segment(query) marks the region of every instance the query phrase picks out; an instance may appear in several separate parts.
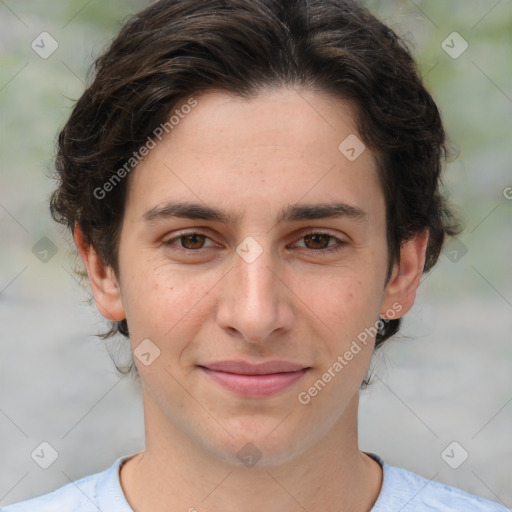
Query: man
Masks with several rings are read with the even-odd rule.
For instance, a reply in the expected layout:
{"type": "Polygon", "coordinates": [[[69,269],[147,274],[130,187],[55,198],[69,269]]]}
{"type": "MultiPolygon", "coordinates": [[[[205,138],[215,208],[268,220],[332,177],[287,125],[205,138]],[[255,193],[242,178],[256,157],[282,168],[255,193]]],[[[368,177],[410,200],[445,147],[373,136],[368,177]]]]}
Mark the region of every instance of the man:
{"type": "Polygon", "coordinates": [[[499,505],[386,464],[380,457],[359,450],[357,430],[358,396],[375,349],[398,330],[401,317],[412,307],[422,274],[434,266],[446,236],[460,230],[439,190],[444,134],[437,107],[422,83],[413,60],[393,32],[353,1],[216,0],[200,2],[162,0],[133,17],[97,63],[95,79],[78,102],[60,136],[57,163],[59,185],[50,202],[54,218],[70,227],[88,274],[98,309],[130,343],[143,389],[146,436],[146,450],[117,460],[108,470],[66,486],[48,495],[6,508],[7,512],[63,510],[115,512],[230,511],[486,511],[506,510],[499,505]]]}

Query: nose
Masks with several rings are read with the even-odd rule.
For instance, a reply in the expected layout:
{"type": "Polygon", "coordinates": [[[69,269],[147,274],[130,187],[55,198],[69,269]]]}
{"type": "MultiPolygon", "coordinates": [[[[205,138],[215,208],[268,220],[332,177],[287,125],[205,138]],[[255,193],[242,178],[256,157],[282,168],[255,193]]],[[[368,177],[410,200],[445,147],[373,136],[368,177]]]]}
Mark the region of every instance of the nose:
{"type": "Polygon", "coordinates": [[[248,343],[255,344],[264,344],[278,335],[282,335],[291,328],[294,316],[292,307],[290,302],[293,295],[288,286],[281,267],[275,259],[271,250],[262,248],[262,252],[252,261],[243,257],[236,253],[233,258],[233,267],[226,276],[222,287],[217,310],[217,320],[220,326],[232,336],[236,336],[248,343]]]}

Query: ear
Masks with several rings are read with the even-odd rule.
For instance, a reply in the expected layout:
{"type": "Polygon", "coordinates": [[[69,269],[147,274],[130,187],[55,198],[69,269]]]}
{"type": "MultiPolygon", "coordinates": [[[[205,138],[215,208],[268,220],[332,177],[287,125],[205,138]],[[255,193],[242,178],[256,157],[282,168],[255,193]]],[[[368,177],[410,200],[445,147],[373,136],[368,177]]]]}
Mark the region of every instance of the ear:
{"type": "Polygon", "coordinates": [[[381,318],[386,318],[386,311],[391,309],[395,311],[393,304],[400,304],[401,308],[393,318],[399,318],[412,308],[416,297],[416,292],[419,285],[423,272],[429,235],[428,230],[424,230],[416,235],[413,239],[403,244],[400,251],[400,262],[395,263],[391,276],[387,284],[384,292],[384,296],[381,308],[381,318]]]}
{"type": "Polygon", "coordinates": [[[94,248],[86,238],[80,228],[78,223],[75,223],[74,238],[76,244],[87,271],[97,307],[100,313],[106,318],[113,321],[120,321],[126,318],[121,299],[121,293],[118,281],[112,268],[105,264],[94,248]]]}

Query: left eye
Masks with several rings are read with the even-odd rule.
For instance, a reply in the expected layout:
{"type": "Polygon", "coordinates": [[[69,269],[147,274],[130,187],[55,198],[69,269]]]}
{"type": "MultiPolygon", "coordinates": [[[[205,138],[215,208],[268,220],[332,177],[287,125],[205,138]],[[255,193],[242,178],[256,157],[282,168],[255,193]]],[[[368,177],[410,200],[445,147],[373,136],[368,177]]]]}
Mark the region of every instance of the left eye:
{"type": "MultiPolygon", "coordinates": [[[[300,246],[315,252],[325,252],[339,250],[348,243],[329,234],[318,232],[313,232],[305,234],[298,240],[304,240],[304,245],[300,246]],[[338,243],[332,244],[328,243],[332,240],[338,243]]],[[[198,252],[206,247],[204,245],[206,241],[211,239],[203,234],[195,232],[184,233],[163,242],[165,246],[184,250],[192,252],[198,252]]],[[[215,246],[213,241],[210,247],[215,246]]]]}
{"type": "Polygon", "coordinates": [[[334,248],[338,249],[347,242],[345,242],[329,234],[325,233],[308,233],[301,237],[301,240],[304,240],[306,248],[316,251],[334,250],[334,248]],[[338,242],[338,244],[333,244],[329,245],[329,240],[331,239],[338,242]],[[310,245],[308,248],[308,244],[310,245]]]}

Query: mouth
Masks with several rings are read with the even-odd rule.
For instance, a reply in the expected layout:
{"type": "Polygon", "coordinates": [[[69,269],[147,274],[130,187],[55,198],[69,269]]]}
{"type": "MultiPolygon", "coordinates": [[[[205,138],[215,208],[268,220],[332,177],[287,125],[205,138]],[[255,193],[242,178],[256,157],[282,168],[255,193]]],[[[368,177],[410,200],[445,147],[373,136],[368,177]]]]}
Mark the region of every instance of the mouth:
{"type": "Polygon", "coordinates": [[[311,367],[284,361],[271,361],[257,364],[253,364],[242,361],[220,361],[197,366],[198,368],[212,380],[230,391],[248,398],[256,398],[274,395],[290,387],[309,371],[311,367]]]}

